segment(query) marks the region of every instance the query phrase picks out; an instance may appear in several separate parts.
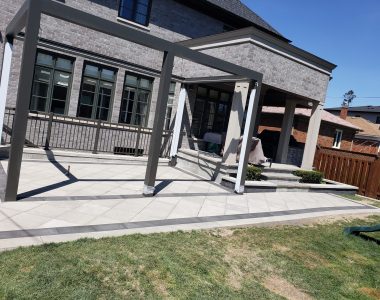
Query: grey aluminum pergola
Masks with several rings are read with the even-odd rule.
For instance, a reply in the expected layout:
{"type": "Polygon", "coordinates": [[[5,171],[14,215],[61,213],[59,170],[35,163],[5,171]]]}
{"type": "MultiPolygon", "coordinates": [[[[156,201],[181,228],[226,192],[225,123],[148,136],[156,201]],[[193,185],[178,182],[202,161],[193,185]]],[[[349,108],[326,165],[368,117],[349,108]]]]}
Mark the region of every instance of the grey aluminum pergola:
{"type": "MultiPolygon", "coordinates": [[[[6,29],[6,49],[12,49],[13,40],[25,27],[25,33],[19,83],[12,135],[7,177],[5,190],[4,201],[15,201],[17,198],[23,151],[27,127],[27,121],[37,47],[42,14],[56,18],[112,36],[154,49],[164,53],[154,122],[144,186],[144,195],[149,196],[154,195],[154,190],[162,140],[165,113],[175,57],[179,57],[218,70],[235,75],[237,80],[242,78],[253,83],[253,89],[251,93],[248,109],[247,122],[250,126],[245,126],[245,130],[235,192],[243,192],[249,153],[251,138],[253,133],[258,102],[263,75],[259,73],[188,48],[128,27],[90,14],[51,0],[26,0],[6,29]]],[[[2,85],[1,89],[7,91],[4,85],[8,82],[10,70],[7,72],[3,72],[2,85]]],[[[4,59],[8,59],[9,52],[4,54],[4,59]]],[[[0,99],[1,102],[7,99],[0,99]]]]}

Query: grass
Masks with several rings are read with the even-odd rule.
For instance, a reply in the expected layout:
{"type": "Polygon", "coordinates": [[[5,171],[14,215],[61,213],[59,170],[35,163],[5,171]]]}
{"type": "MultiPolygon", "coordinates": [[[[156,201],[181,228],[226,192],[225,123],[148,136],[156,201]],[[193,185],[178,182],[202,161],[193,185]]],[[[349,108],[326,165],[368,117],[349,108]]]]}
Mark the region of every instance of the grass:
{"type": "Polygon", "coordinates": [[[60,244],[54,244],[18,249],[0,254],[0,299],[220,299],[380,299],[380,249],[378,245],[353,236],[345,236],[342,232],[345,226],[373,224],[380,223],[380,216],[373,216],[356,220],[343,220],[316,224],[308,226],[284,226],[262,228],[258,227],[144,235],[137,235],[97,240],[83,240],[60,244]]]}
{"type": "Polygon", "coordinates": [[[379,207],[380,209],[380,200],[378,200],[361,196],[357,195],[344,195],[342,196],[348,199],[363,203],[364,204],[373,205],[371,206],[379,207]]]}

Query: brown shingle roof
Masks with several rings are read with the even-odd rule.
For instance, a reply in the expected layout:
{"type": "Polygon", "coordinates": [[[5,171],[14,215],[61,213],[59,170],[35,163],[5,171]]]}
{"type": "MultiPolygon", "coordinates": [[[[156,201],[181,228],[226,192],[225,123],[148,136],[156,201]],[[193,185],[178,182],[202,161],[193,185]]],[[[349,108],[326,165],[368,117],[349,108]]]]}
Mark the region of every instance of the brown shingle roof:
{"type": "Polygon", "coordinates": [[[348,116],[346,121],[348,121],[356,126],[360,127],[363,130],[357,135],[362,136],[380,138],[380,131],[379,124],[375,124],[361,117],[352,117],[348,116]]]}

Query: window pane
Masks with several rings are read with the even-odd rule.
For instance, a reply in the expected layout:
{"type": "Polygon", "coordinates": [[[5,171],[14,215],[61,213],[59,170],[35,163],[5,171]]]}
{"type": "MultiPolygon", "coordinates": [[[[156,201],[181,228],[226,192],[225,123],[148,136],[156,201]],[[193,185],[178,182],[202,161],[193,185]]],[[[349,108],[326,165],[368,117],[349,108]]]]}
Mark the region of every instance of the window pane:
{"type": "Polygon", "coordinates": [[[62,101],[53,100],[51,106],[51,112],[55,113],[56,114],[64,114],[65,110],[65,103],[66,102],[62,101]]]}
{"type": "Polygon", "coordinates": [[[136,113],[139,114],[143,114],[145,115],[147,111],[147,105],[144,103],[138,102],[137,104],[136,113]]]}
{"type": "Polygon", "coordinates": [[[65,87],[55,85],[53,89],[53,99],[61,100],[65,100],[67,99],[68,89],[65,87]]]}
{"type": "Polygon", "coordinates": [[[146,79],[141,79],[140,82],[140,87],[146,89],[150,89],[151,85],[151,81],[146,79]]]}
{"type": "Polygon", "coordinates": [[[79,111],[78,116],[79,114],[79,117],[87,118],[91,118],[92,116],[92,106],[84,105],[80,105],[79,111]]]}
{"type": "Polygon", "coordinates": [[[126,80],[126,85],[137,86],[137,77],[131,75],[127,75],[126,80]]]}
{"type": "Polygon", "coordinates": [[[86,78],[84,78],[83,83],[82,89],[86,91],[95,92],[96,90],[96,85],[97,81],[95,80],[90,79],[86,78]]]}
{"type": "Polygon", "coordinates": [[[148,8],[147,4],[139,4],[141,3],[137,4],[136,12],[139,14],[146,16],[148,12],[148,8]]]}
{"type": "Polygon", "coordinates": [[[173,105],[174,100],[174,96],[169,96],[168,101],[168,105],[173,105]]]}
{"type": "Polygon", "coordinates": [[[65,69],[63,70],[71,71],[72,69],[73,64],[71,60],[66,59],[62,58],[57,58],[56,64],[56,68],[65,69]]]}
{"type": "Polygon", "coordinates": [[[57,85],[63,86],[64,87],[68,87],[69,85],[70,78],[70,74],[59,72],[55,72],[54,80],[54,84],[57,85]]]}
{"type": "Polygon", "coordinates": [[[218,91],[212,90],[210,90],[210,94],[209,95],[211,99],[218,99],[219,94],[218,91]]]}
{"type": "Polygon", "coordinates": [[[176,83],[175,82],[171,82],[169,92],[170,94],[174,94],[175,92],[176,83]]]}
{"type": "Polygon", "coordinates": [[[203,97],[207,97],[207,90],[208,92],[207,88],[202,87],[198,87],[198,96],[203,97]]]}
{"type": "Polygon", "coordinates": [[[138,95],[138,101],[141,102],[147,103],[149,98],[150,93],[142,91],[140,91],[138,95]]]}
{"type": "Polygon", "coordinates": [[[136,13],[134,21],[137,23],[145,25],[147,22],[147,16],[145,15],[141,15],[143,14],[136,13]]]}
{"type": "Polygon", "coordinates": [[[90,92],[83,91],[81,95],[80,103],[82,104],[89,105],[93,105],[95,96],[95,94],[90,92]]]}
{"type": "Polygon", "coordinates": [[[47,69],[39,68],[37,66],[35,73],[35,80],[42,81],[49,83],[50,81],[51,76],[52,72],[51,71],[47,69]]]}
{"type": "Polygon", "coordinates": [[[98,78],[99,76],[99,68],[96,66],[91,65],[87,64],[85,68],[85,72],[84,73],[85,75],[94,77],[98,78]]]}
{"type": "Polygon", "coordinates": [[[113,81],[115,80],[115,71],[106,69],[103,69],[101,72],[101,78],[106,80],[113,81]]]}
{"type": "Polygon", "coordinates": [[[33,96],[32,99],[31,103],[30,110],[35,111],[46,111],[46,98],[39,97],[33,96]]]}
{"type": "Polygon", "coordinates": [[[31,93],[35,96],[37,96],[47,98],[48,96],[49,85],[47,83],[35,82],[33,88],[33,92],[31,93]]]}
{"type": "Polygon", "coordinates": [[[230,99],[230,94],[226,93],[223,93],[223,91],[220,95],[220,101],[224,102],[228,102],[230,99]]]}
{"type": "Polygon", "coordinates": [[[53,66],[54,64],[54,60],[52,55],[47,54],[39,52],[37,55],[37,64],[39,64],[49,66],[53,66]]]}
{"type": "Polygon", "coordinates": [[[101,109],[98,109],[97,115],[97,119],[100,119],[106,121],[108,118],[108,114],[109,110],[104,108],[99,108],[101,109]]]}

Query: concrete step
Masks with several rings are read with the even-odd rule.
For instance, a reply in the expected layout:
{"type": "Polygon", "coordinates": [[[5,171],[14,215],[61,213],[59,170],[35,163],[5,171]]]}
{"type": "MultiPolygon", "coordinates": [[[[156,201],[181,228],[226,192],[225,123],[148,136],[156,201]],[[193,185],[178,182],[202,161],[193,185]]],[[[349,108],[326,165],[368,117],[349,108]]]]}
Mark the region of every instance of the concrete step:
{"type": "Polygon", "coordinates": [[[293,174],[289,173],[284,173],[270,172],[266,172],[262,174],[262,178],[265,180],[273,182],[295,182],[299,182],[300,178],[301,177],[294,176],[293,174]]]}
{"type": "Polygon", "coordinates": [[[267,166],[263,169],[263,173],[284,173],[293,174],[291,173],[300,169],[300,168],[295,166],[289,165],[273,164],[272,167],[267,166]]]}

